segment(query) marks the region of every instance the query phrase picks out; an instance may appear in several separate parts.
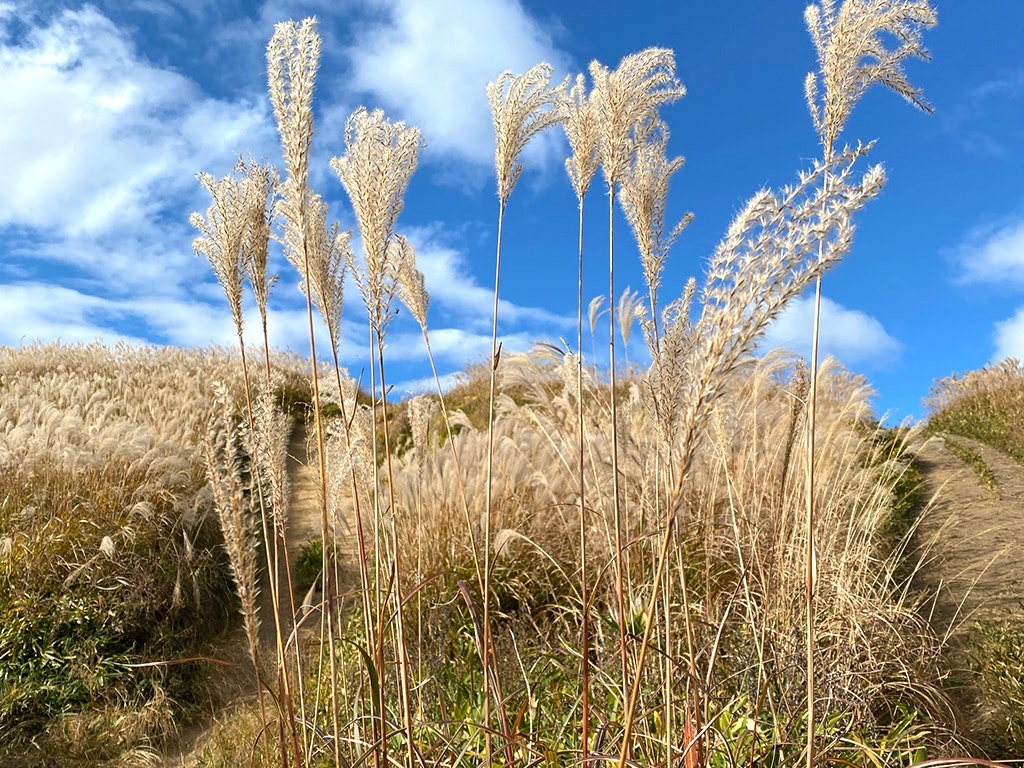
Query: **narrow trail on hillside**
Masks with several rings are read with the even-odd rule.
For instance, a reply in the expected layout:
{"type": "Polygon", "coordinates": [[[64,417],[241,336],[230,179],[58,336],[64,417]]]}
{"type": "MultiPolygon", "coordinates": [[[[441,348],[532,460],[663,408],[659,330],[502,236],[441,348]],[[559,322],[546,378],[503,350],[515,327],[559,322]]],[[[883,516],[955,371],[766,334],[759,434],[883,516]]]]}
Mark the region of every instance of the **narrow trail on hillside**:
{"type": "MultiPolygon", "coordinates": [[[[169,768],[194,768],[198,766],[204,745],[220,717],[237,701],[256,696],[256,680],[249,657],[243,628],[239,627],[223,644],[218,656],[232,666],[218,666],[213,669],[210,684],[216,693],[217,704],[214,711],[204,714],[193,724],[183,729],[178,738],[164,750],[164,763],[169,768]]],[[[302,547],[311,540],[320,538],[322,521],[316,449],[309,444],[310,429],[301,421],[293,430],[289,440],[287,464],[288,485],[288,515],[286,524],[287,558],[290,571],[294,580],[302,547]]],[[[274,658],[276,641],[273,601],[265,567],[256,608],[260,618],[260,645],[264,658],[274,658]]],[[[305,595],[287,583],[287,572],[282,561],[278,590],[282,604],[282,615],[286,622],[283,631],[286,638],[292,631],[290,594],[296,608],[300,607],[305,595]]],[[[308,620],[303,623],[305,636],[319,627],[319,622],[308,620]]]]}
{"type": "Polygon", "coordinates": [[[1024,467],[999,450],[969,438],[936,436],[926,441],[918,450],[918,460],[924,479],[929,508],[923,516],[917,534],[923,557],[916,581],[926,594],[935,595],[926,608],[936,631],[954,641],[963,637],[975,621],[1015,621],[1024,623],[1024,570],[1019,563],[1024,549],[1024,467]],[[980,456],[995,477],[998,489],[994,491],[982,485],[975,471],[951,451],[946,440],[951,439],[980,456]]]}

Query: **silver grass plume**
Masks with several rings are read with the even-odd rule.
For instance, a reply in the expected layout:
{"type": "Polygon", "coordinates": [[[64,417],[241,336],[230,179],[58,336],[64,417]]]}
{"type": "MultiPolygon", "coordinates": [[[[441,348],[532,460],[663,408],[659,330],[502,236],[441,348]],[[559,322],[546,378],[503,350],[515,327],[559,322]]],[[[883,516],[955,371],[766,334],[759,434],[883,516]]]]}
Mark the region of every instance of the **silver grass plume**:
{"type": "Polygon", "coordinates": [[[226,296],[237,332],[241,336],[243,325],[242,300],[243,263],[242,259],[248,225],[247,214],[247,200],[248,192],[245,182],[236,175],[229,174],[218,180],[208,173],[197,173],[197,178],[210,194],[212,202],[205,215],[195,212],[190,214],[189,221],[200,234],[193,241],[192,247],[196,254],[206,256],[226,296]]]}
{"type": "Polygon", "coordinates": [[[259,672],[258,647],[259,620],[257,604],[258,586],[256,574],[256,553],[258,545],[257,519],[249,505],[246,485],[242,477],[238,434],[233,422],[231,402],[225,387],[216,381],[214,385],[215,398],[219,412],[216,422],[210,426],[206,448],[207,474],[240,602],[251,659],[259,672]]]}
{"type": "Polygon", "coordinates": [[[290,419],[278,406],[275,394],[284,383],[281,374],[277,371],[268,386],[265,382],[255,399],[253,421],[247,435],[249,453],[259,465],[258,480],[263,486],[264,497],[269,499],[274,522],[279,536],[284,537],[287,524],[288,498],[287,454],[290,431],[290,419]]]}
{"type": "Polygon", "coordinates": [[[628,352],[629,344],[634,323],[639,317],[643,323],[643,310],[639,305],[640,299],[638,293],[627,287],[620,296],[617,308],[617,315],[624,346],[628,352]]]}
{"type": "Polygon", "coordinates": [[[381,332],[390,318],[390,302],[394,295],[396,279],[401,270],[402,261],[412,250],[406,245],[394,246],[396,220],[404,205],[404,195],[417,164],[421,142],[419,129],[387,119],[381,110],[368,111],[360,107],[348,120],[345,133],[346,155],[331,158],[331,166],[337,173],[352,203],[364,249],[365,274],[355,273],[374,328],[381,332]]]}
{"type": "Polygon", "coordinates": [[[313,134],[312,100],[321,49],[321,40],[316,30],[317,19],[308,18],[299,23],[292,21],[277,23],[267,49],[267,65],[269,92],[282,143],[283,154],[288,171],[301,189],[308,186],[309,155],[313,134]]]}
{"type": "Polygon", "coordinates": [[[300,190],[294,178],[290,176],[282,185],[282,196],[278,201],[276,209],[283,223],[280,239],[286,257],[302,278],[300,288],[310,299],[323,318],[332,346],[336,348],[340,332],[344,278],[351,259],[351,231],[341,231],[337,222],[327,225],[328,206],[321,197],[310,189],[300,190]]]}
{"type": "Polygon", "coordinates": [[[638,143],[652,127],[659,107],[682,98],[686,92],[685,87],[676,79],[674,54],[672,50],[652,47],[624,57],[616,70],[612,71],[595,60],[589,68],[594,85],[592,96],[598,129],[598,155],[606,181],[610,185],[618,184],[625,173],[638,143]]]}
{"type": "Polygon", "coordinates": [[[665,263],[670,249],[693,217],[692,213],[685,213],[670,231],[666,231],[666,204],[671,176],[684,165],[683,157],[669,159],[666,154],[669,132],[664,123],[658,120],[649,134],[637,147],[633,160],[623,177],[620,202],[637,242],[649,295],[650,323],[645,323],[645,331],[652,354],[657,350],[657,299],[665,263]]]}
{"type": "Polygon", "coordinates": [[[437,412],[437,402],[435,398],[427,395],[419,395],[409,400],[408,406],[413,448],[415,452],[416,462],[421,465],[427,453],[430,425],[437,412]]]}
{"type": "Polygon", "coordinates": [[[596,330],[597,322],[606,310],[604,308],[608,297],[600,294],[593,297],[589,303],[588,310],[588,319],[590,330],[592,336],[596,334],[596,330]]]}
{"type": "Polygon", "coordinates": [[[409,252],[402,257],[400,269],[397,278],[397,286],[399,298],[416,320],[425,334],[427,330],[427,312],[429,304],[429,295],[425,288],[425,279],[423,273],[417,269],[412,245],[407,242],[404,237],[399,237],[400,247],[406,248],[409,252]]]}
{"type": "Polygon", "coordinates": [[[598,129],[593,98],[587,98],[584,74],[579,74],[574,84],[562,102],[563,127],[572,152],[571,156],[565,162],[567,172],[578,199],[582,202],[589,188],[598,166],[597,144],[598,140],[598,129]]]}
{"type": "MultiPolygon", "coordinates": [[[[647,384],[650,395],[644,402],[653,412],[654,420],[659,437],[664,445],[669,445],[678,432],[680,414],[685,395],[685,386],[689,378],[688,366],[693,359],[694,327],[690,317],[690,313],[696,290],[696,280],[690,277],[681,296],[667,305],[661,314],[662,334],[657,350],[652,352],[653,361],[647,374],[647,384]]],[[[652,322],[645,316],[640,319],[645,326],[652,322]]]]}
{"type": "Polygon", "coordinates": [[[506,205],[523,168],[518,158],[528,142],[540,132],[560,122],[562,117],[559,107],[564,100],[568,79],[553,88],[549,85],[553,71],[550,65],[542,62],[519,76],[505,70],[485,88],[491,108],[496,138],[495,163],[498,196],[502,206],[506,205]]]}
{"type": "Polygon", "coordinates": [[[242,249],[242,269],[252,288],[264,327],[270,290],[279,278],[276,274],[268,274],[269,245],[278,179],[278,174],[272,166],[253,162],[243,163],[240,157],[235,170],[242,173],[242,182],[245,194],[247,223],[242,249]]]}
{"type": "Polygon", "coordinates": [[[837,10],[835,0],[824,0],[806,7],[805,19],[818,54],[820,73],[809,73],[805,81],[806,98],[815,126],[823,145],[828,148],[834,145],[856,103],[870,86],[876,83],[891,89],[922,110],[932,111],[921,90],[910,83],[902,69],[904,59],[915,57],[927,60],[931,57],[922,42],[922,29],[934,27],[938,16],[927,0],[845,0],[837,10]],[[887,39],[895,40],[898,44],[891,49],[886,46],[887,39]]]}

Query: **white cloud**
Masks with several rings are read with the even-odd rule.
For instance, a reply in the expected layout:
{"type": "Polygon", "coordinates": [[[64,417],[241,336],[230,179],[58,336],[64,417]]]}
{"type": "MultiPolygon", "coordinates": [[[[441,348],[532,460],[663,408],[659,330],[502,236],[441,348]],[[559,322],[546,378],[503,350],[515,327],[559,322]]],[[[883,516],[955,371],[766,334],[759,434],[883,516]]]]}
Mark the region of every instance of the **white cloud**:
{"type": "Polygon", "coordinates": [[[134,337],[117,333],[105,326],[103,320],[116,310],[107,300],[59,286],[28,283],[4,286],[0,306],[4,320],[0,325],[0,344],[15,346],[37,340],[46,342],[58,339],[68,343],[89,342],[102,339],[111,344],[120,340],[136,343],[141,341],[134,337]]]}
{"type": "MultiPolygon", "coordinates": [[[[156,340],[183,347],[216,345],[230,347],[237,346],[237,335],[227,307],[222,297],[211,303],[192,296],[170,296],[136,295],[128,298],[99,296],[64,286],[31,282],[4,284],[0,306],[5,322],[0,325],[0,344],[16,345],[34,340],[47,341],[59,338],[66,342],[89,342],[100,339],[109,344],[119,341],[146,343],[156,340]],[[120,329],[130,327],[142,334],[127,333],[120,329]]],[[[273,307],[269,312],[268,325],[271,346],[308,353],[308,324],[305,310],[301,308],[273,307]]],[[[262,347],[263,339],[254,307],[246,310],[245,343],[252,348],[262,347]]],[[[321,324],[316,321],[317,342],[321,349],[327,350],[327,339],[321,324]]]]}
{"type": "MultiPolygon", "coordinates": [[[[460,252],[435,241],[431,228],[412,228],[407,235],[417,250],[417,266],[424,275],[426,287],[432,301],[460,318],[464,325],[478,330],[491,328],[493,320],[494,287],[483,287],[468,270],[464,257],[460,252]]],[[[571,329],[575,324],[575,317],[562,316],[541,308],[522,306],[501,298],[499,302],[499,322],[503,324],[543,326],[553,336],[571,329]]]]}
{"type": "MultiPolygon", "coordinates": [[[[275,156],[278,138],[265,102],[208,98],[196,83],[180,73],[155,65],[137,50],[129,34],[90,4],[78,11],[62,10],[45,22],[24,13],[25,33],[8,39],[0,31],[0,112],[19,119],[0,121],[0,165],[6,177],[0,188],[0,230],[9,234],[0,293],[0,343],[15,344],[32,339],[157,341],[186,346],[235,345],[235,331],[206,261],[192,254],[188,212],[209,205],[193,175],[200,169],[224,174],[238,151],[275,156]]],[[[362,88],[387,92],[399,103],[412,95],[412,113],[403,116],[422,124],[432,145],[461,160],[491,164],[493,142],[484,85],[503,68],[522,70],[543,59],[559,60],[548,37],[515,0],[488,0],[460,10],[448,1],[430,5],[401,0],[387,22],[368,29],[385,61],[407,37],[412,47],[395,71],[371,73],[371,58],[362,58],[362,88]],[[451,35],[464,36],[474,45],[452,46],[451,35]],[[445,85],[430,89],[428,80],[445,85]],[[479,105],[466,110],[464,100],[479,105]],[[442,27],[449,37],[434,35],[442,27]]],[[[489,355],[493,290],[477,282],[462,253],[450,247],[434,228],[411,231],[431,295],[432,346],[439,363],[452,368],[489,355]]],[[[503,299],[500,305],[503,349],[518,351],[571,327],[574,321],[538,307],[522,306],[503,299]]],[[[281,284],[271,299],[270,344],[302,352],[309,349],[303,298],[294,287],[281,284]]],[[[366,367],[365,327],[357,294],[350,292],[343,325],[342,357],[356,371],[366,367]]],[[[388,338],[388,359],[398,366],[426,362],[421,335],[403,312],[388,338]]],[[[255,311],[247,311],[247,344],[261,345],[255,311]]],[[[0,0],[0,18],[19,9],[0,0]]],[[[169,10],[176,4],[157,2],[150,11],[169,10]]],[[[318,350],[328,349],[317,321],[318,350]]]]}
{"type": "MultiPolygon", "coordinates": [[[[819,345],[819,356],[833,355],[849,368],[865,365],[883,367],[899,355],[900,344],[887,333],[879,320],[858,310],[849,309],[823,296],[819,345]]],[[[792,301],[778,318],[769,326],[762,347],[784,347],[806,357],[810,357],[814,304],[813,297],[801,297],[792,301]]]]}
{"type": "Polygon", "coordinates": [[[1020,307],[1012,317],[996,323],[994,332],[995,348],[994,359],[999,360],[1011,357],[1024,361],[1024,307],[1020,307]]]}
{"type": "Polygon", "coordinates": [[[961,269],[961,282],[1005,285],[1010,284],[1024,285],[1024,217],[994,225],[976,228],[970,232],[964,242],[953,251],[961,269]]]}
{"type": "MultiPolygon", "coordinates": [[[[568,59],[554,45],[550,34],[524,10],[519,0],[478,0],[468,3],[457,0],[370,0],[371,7],[386,14],[383,19],[362,28],[350,51],[354,89],[372,95],[380,104],[421,129],[430,154],[461,158],[483,166],[492,164],[494,152],[493,126],[484,87],[504,70],[521,73],[541,62],[549,62],[559,71],[568,71],[568,59]]],[[[549,131],[535,150],[534,161],[554,158],[558,137],[549,131]]]]}
{"type": "Polygon", "coordinates": [[[1002,72],[998,77],[980,83],[951,103],[948,111],[944,110],[943,121],[945,128],[956,136],[967,150],[976,154],[996,158],[1004,158],[1013,155],[1013,149],[1019,140],[1014,134],[1019,124],[1019,103],[1024,97],[1024,68],[1017,68],[1002,72]]]}
{"type": "Polygon", "coordinates": [[[34,227],[48,234],[92,237],[142,226],[171,199],[192,193],[195,172],[210,164],[224,167],[237,151],[249,148],[256,152],[274,144],[266,106],[240,101],[229,103],[206,98],[191,80],[173,71],[156,67],[138,55],[127,35],[92,6],[76,11],[66,10],[42,27],[32,28],[18,45],[0,45],[0,114],[17,115],[18,119],[0,121],[0,167],[5,168],[5,184],[0,187],[0,223],[34,227]]]}

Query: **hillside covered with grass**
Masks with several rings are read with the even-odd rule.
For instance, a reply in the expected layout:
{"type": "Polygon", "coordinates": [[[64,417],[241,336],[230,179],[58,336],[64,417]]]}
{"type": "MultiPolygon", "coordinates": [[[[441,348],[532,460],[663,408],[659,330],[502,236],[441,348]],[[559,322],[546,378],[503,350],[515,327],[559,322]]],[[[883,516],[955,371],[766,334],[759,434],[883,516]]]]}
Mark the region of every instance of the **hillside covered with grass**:
{"type": "MultiPolygon", "coordinates": [[[[452,386],[443,386],[432,351],[427,283],[398,221],[422,145],[419,130],[366,107],[351,113],[332,169],[348,196],[358,231],[342,231],[310,181],[314,94],[321,43],[315,19],[278,24],[266,52],[270,100],[281,139],[284,168],[241,158],[224,178],[197,175],[211,206],[192,215],[195,252],[210,262],[239,341],[235,352],[38,345],[0,353],[0,664],[0,733],[20,766],[129,765],[344,767],[631,765],[896,766],[972,751],[947,691],[949,665],[910,578],[918,487],[908,428],[885,429],[872,414],[867,380],[817,353],[822,279],[851,250],[855,218],[882,190],[886,172],[868,161],[873,145],[844,138],[848,116],[868,86],[879,84],[928,109],[901,69],[907,57],[926,57],[921,34],[936,21],[928,2],[857,3],[811,5],[805,17],[821,65],[804,86],[821,154],[788,185],[753,193],[694,278],[665,297],[664,261],[691,217],[666,211],[668,186],[683,160],[667,155],[669,131],[658,110],[685,95],[671,50],[651,47],[558,83],[547,63],[499,76],[485,88],[494,123],[497,239],[491,354],[452,386]],[[576,338],[516,352],[500,337],[502,248],[525,145],[548,129],[565,130],[569,182],[579,202],[579,263],[608,263],[608,294],[590,303],[592,350],[601,301],[608,307],[607,359],[585,357],[583,282],[566,288],[578,297],[576,338]],[[310,345],[305,361],[269,352],[275,277],[267,269],[276,248],[301,280],[310,345]],[[400,304],[420,328],[436,389],[401,401],[392,393],[387,343],[400,304]],[[810,360],[759,347],[770,324],[805,290],[816,297],[810,360]],[[643,268],[645,291],[618,296],[615,221],[627,224],[643,268]],[[340,364],[345,299],[362,335],[369,381],[356,382],[340,364]],[[247,692],[225,708],[214,696],[224,655],[250,678],[247,692]],[[583,248],[584,213],[609,220],[599,255],[583,248]],[[625,338],[635,326],[646,348],[643,365],[623,363],[625,338]],[[594,189],[606,195],[607,211],[586,208],[594,189]]],[[[932,422],[970,423],[1010,445],[1004,398],[981,410],[939,387],[932,422]]]]}

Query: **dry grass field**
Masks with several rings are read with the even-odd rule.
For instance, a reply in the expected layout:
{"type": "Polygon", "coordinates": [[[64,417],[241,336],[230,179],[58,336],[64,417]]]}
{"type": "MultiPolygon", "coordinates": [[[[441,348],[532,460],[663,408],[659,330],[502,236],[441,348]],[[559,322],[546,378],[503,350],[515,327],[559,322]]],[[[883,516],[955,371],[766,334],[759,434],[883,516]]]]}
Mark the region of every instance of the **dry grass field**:
{"type": "MultiPolygon", "coordinates": [[[[920,539],[921,480],[914,456],[921,428],[885,429],[872,415],[867,381],[817,353],[818,313],[811,360],[757,349],[768,323],[812,285],[820,305],[822,275],[852,246],[854,217],[885,184],[882,167],[867,165],[871,143],[848,143],[842,132],[858,99],[875,83],[929,109],[901,68],[908,57],[926,57],[921,34],[936,21],[928,1],[823,2],[805,14],[820,66],[804,83],[822,154],[787,187],[756,192],[738,213],[699,276],[666,302],[660,276],[670,249],[691,218],[666,212],[667,187],[683,161],[666,155],[669,133],[658,108],[685,95],[672,51],[652,47],[558,84],[544,63],[523,74],[501,73],[485,90],[494,117],[497,243],[491,356],[451,388],[400,402],[389,397],[388,331],[401,303],[417,321],[430,354],[427,287],[398,221],[422,143],[417,129],[360,107],[348,120],[341,154],[330,161],[352,205],[358,233],[341,231],[309,180],[320,41],[314,20],[278,24],[266,52],[270,97],[282,142],[283,168],[243,160],[223,179],[200,173],[211,207],[192,215],[196,252],[210,261],[239,336],[234,351],[52,345],[0,350],[0,737],[12,766],[468,766],[472,765],[905,766],[937,757],[1011,753],[1021,746],[1018,691],[997,688],[1015,670],[1011,623],[984,623],[956,659],[945,650],[951,634],[934,622],[937,590],[918,576],[938,560],[920,539]],[[566,131],[568,177],[579,200],[580,262],[608,263],[610,363],[599,368],[582,355],[586,309],[579,283],[577,339],[513,354],[498,343],[503,234],[526,143],[546,129],[566,131]],[[279,248],[300,277],[310,320],[326,327],[327,348],[312,333],[305,361],[268,352],[269,248],[279,248]],[[343,288],[366,312],[368,381],[362,390],[338,363],[343,288]],[[620,302],[615,280],[617,208],[635,238],[647,285],[643,299],[620,302]],[[599,255],[581,244],[586,200],[595,185],[607,193],[609,236],[599,255]],[[1006,699],[982,732],[965,727],[961,672],[975,689],[1006,699]],[[644,336],[650,363],[623,366],[614,339],[636,323],[644,336]],[[245,344],[244,323],[258,321],[264,347],[245,344]],[[251,292],[259,317],[245,318],[243,297],[251,292]]],[[[937,385],[928,429],[985,441],[1018,460],[1020,371],[1010,364],[937,385]]],[[[964,439],[976,471],[1004,472],[964,439]]]]}

